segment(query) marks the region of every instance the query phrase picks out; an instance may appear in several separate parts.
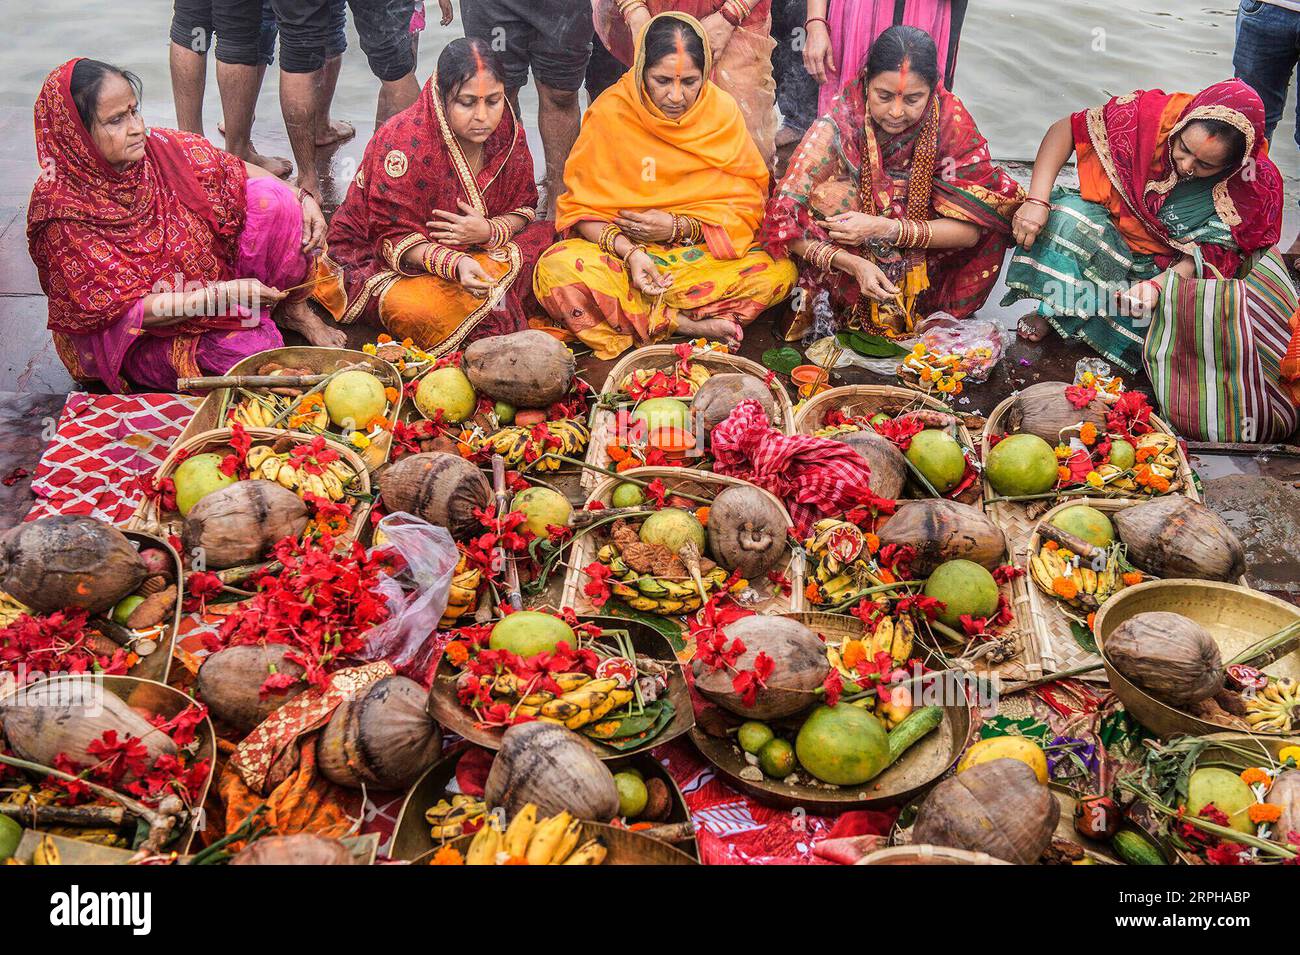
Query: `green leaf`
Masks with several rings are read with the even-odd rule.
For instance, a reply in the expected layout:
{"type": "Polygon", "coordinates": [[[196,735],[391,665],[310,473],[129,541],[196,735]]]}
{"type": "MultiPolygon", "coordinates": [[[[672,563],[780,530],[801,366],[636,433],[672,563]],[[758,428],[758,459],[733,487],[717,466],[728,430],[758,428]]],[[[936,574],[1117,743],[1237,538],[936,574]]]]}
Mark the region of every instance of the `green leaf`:
{"type": "Polygon", "coordinates": [[[611,615],[637,621],[646,625],[657,631],[667,639],[674,652],[678,652],[685,648],[686,644],[682,636],[683,630],[681,626],[673,621],[661,616],[637,611],[620,602],[610,601],[604,609],[611,615]]]}
{"type": "Polygon", "coordinates": [[[853,331],[842,331],[836,333],[837,341],[842,345],[865,357],[887,358],[901,356],[907,354],[907,349],[890,339],[883,336],[874,335],[853,331]]]}
{"type": "Polygon", "coordinates": [[[643,715],[624,718],[613,738],[599,740],[602,744],[620,752],[640,747],[663,731],[672,721],[675,715],[675,708],[670,700],[664,699],[646,705],[643,715]]]}
{"type": "Polygon", "coordinates": [[[1098,653],[1098,648],[1092,631],[1084,624],[1071,620],[1070,625],[1071,633],[1080,647],[1089,652],[1094,654],[1098,653]]]}
{"type": "Polygon", "coordinates": [[[769,349],[764,352],[761,359],[764,366],[780,374],[789,375],[793,369],[803,363],[803,358],[799,351],[793,347],[785,346],[785,347],[769,349]]]}

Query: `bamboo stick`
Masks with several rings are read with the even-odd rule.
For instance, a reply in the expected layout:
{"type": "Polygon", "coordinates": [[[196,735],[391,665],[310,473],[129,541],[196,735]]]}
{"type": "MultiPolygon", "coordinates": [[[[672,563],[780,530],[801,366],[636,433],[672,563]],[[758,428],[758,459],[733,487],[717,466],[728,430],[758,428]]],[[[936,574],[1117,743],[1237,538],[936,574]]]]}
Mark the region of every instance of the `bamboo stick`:
{"type": "Polygon", "coordinates": [[[270,375],[230,375],[183,378],[177,380],[178,391],[204,391],[228,388],[259,388],[280,387],[305,388],[327,381],[330,376],[325,374],[278,376],[270,375]]]}
{"type": "Polygon", "coordinates": [[[71,825],[91,827],[114,827],[122,825],[127,812],[120,806],[77,806],[39,805],[30,801],[25,804],[0,803],[0,814],[36,828],[46,825],[71,825]]]}
{"type": "MultiPolygon", "coordinates": [[[[636,477],[621,473],[566,456],[549,452],[542,457],[552,457],[566,463],[597,472],[646,489],[651,482],[636,477]]],[[[677,490],[669,490],[668,494],[681,497],[703,505],[712,505],[712,499],[677,490]]]]}

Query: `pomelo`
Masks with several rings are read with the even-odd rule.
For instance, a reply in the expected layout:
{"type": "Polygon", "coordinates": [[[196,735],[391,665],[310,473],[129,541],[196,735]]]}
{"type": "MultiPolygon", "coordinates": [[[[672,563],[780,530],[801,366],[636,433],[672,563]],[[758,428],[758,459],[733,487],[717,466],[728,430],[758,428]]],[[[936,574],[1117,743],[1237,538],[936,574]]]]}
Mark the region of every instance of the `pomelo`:
{"type": "Polygon", "coordinates": [[[573,630],[560,618],[541,612],[524,610],[511,613],[493,626],[489,639],[489,649],[506,650],[525,658],[544,652],[553,652],[559,642],[566,642],[572,650],[577,648],[577,641],[573,630]]]}
{"type": "Polygon", "coordinates": [[[946,493],[959,483],[966,470],[966,460],[960,444],[947,432],[936,429],[925,429],[913,436],[906,454],[908,459],[939,493],[946,493]]]}
{"type": "Polygon", "coordinates": [[[476,405],[476,393],[468,378],[459,367],[449,366],[431,371],[420,379],[414,400],[419,411],[428,418],[435,419],[439,410],[443,415],[443,420],[449,423],[460,423],[473,415],[476,405]]]}
{"type": "Polygon", "coordinates": [[[863,709],[846,703],[833,706],[818,705],[804,722],[797,735],[795,747],[799,762],[814,777],[824,782],[839,785],[859,785],[872,779],[887,767],[889,759],[889,746],[886,730],[875,716],[863,709]]]}
{"type": "Polygon", "coordinates": [[[679,400],[664,397],[648,399],[638,404],[628,417],[631,423],[643,422],[647,432],[645,436],[652,444],[660,432],[676,430],[685,432],[690,430],[691,419],[689,407],[679,400]]]}
{"type": "Polygon", "coordinates": [[[1114,528],[1108,516],[1099,510],[1088,505],[1078,504],[1064,509],[1050,519],[1050,523],[1064,531],[1099,547],[1106,547],[1113,543],[1115,536],[1114,528]]]}
{"type": "Polygon", "coordinates": [[[645,493],[641,487],[628,481],[615,486],[611,495],[611,503],[613,507],[635,507],[645,502],[645,493]]]}
{"type": "Polygon", "coordinates": [[[1230,827],[1239,832],[1252,835],[1256,832],[1256,824],[1249,820],[1248,809],[1257,802],[1250,787],[1233,771],[1216,767],[1206,767],[1195,770],[1189,778],[1186,808],[1189,815],[1198,816],[1205,807],[1211,804],[1228,816],[1230,827]]]}
{"type": "Polygon", "coordinates": [[[323,400],[331,421],[336,426],[349,427],[355,430],[367,430],[371,421],[385,412],[387,401],[383,384],[375,375],[360,369],[354,369],[342,373],[333,378],[325,388],[323,400]]]}
{"type": "Polygon", "coordinates": [[[694,542],[702,555],[705,547],[706,533],[704,527],[692,513],[676,508],[665,508],[650,515],[642,525],[639,534],[641,541],[647,544],[662,544],[676,555],[687,542],[694,542]]]}
{"type": "Polygon", "coordinates": [[[515,511],[522,511],[526,516],[526,526],[537,537],[544,538],[548,537],[547,525],[566,526],[572,511],[572,506],[565,496],[550,488],[537,486],[526,488],[515,495],[510,508],[515,511]]]}
{"type": "Polygon", "coordinates": [[[1109,462],[1116,467],[1123,469],[1131,468],[1135,464],[1136,454],[1134,446],[1128,441],[1121,439],[1117,439],[1112,442],[1109,454],[1109,462]]]}
{"type": "Polygon", "coordinates": [[[1039,436],[1027,433],[1017,433],[1004,438],[989,451],[985,465],[985,473],[997,494],[1012,496],[1043,493],[1050,490],[1056,484],[1058,463],[1052,447],[1039,436]]]}
{"type": "Polygon", "coordinates": [[[178,467],[173,477],[175,483],[177,507],[182,516],[186,516],[191,508],[201,499],[208,494],[237,483],[239,478],[225,474],[219,469],[225,455],[213,452],[206,452],[189,457],[178,467]]]}
{"type": "Polygon", "coordinates": [[[937,618],[950,627],[960,628],[960,615],[969,614],[975,617],[989,617],[998,610],[999,586],[989,571],[980,565],[964,559],[955,559],[942,564],[929,576],[924,588],[924,594],[943,602],[946,608],[937,618]]]}

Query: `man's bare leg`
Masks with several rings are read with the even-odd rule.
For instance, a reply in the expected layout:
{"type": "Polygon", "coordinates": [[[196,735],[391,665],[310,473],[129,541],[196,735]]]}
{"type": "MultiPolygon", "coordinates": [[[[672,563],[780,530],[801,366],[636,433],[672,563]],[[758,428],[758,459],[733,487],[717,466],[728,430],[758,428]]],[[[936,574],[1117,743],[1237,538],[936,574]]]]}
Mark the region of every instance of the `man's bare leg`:
{"type": "Polygon", "coordinates": [[[316,168],[316,90],[320,71],[308,73],[293,73],[280,70],[280,101],[284,120],[297,167],[297,186],[319,197],[320,191],[319,180],[316,168]]]}
{"type": "Polygon", "coordinates": [[[171,41],[169,59],[171,82],[176,109],[177,125],[179,129],[204,136],[202,110],[206,82],[207,57],[205,53],[199,53],[190,48],[171,41]]]}
{"type": "Polygon", "coordinates": [[[413,71],[398,80],[381,82],[376,115],[376,129],[380,127],[392,116],[415,103],[419,96],[420,87],[413,71]]]}
{"type": "Polygon", "coordinates": [[[350,123],[341,120],[335,121],[331,119],[330,113],[341,65],[342,54],[327,59],[319,75],[319,82],[317,88],[316,119],[317,123],[315,140],[317,147],[323,147],[348,140],[355,136],[355,129],[350,123]]]}
{"type": "Polygon", "coordinates": [[[286,158],[260,155],[253,148],[251,141],[251,129],[264,66],[223,63],[218,60],[216,73],[225,124],[225,147],[228,152],[248,162],[265,168],[278,177],[289,176],[293,166],[286,158]]]}
{"type": "Polygon", "coordinates": [[[580,129],[579,97],[577,91],[566,91],[555,89],[537,81],[539,100],[538,123],[542,142],[546,168],[545,183],[545,208],[538,212],[544,218],[553,218],[555,203],[563,189],[563,168],[580,129]]]}

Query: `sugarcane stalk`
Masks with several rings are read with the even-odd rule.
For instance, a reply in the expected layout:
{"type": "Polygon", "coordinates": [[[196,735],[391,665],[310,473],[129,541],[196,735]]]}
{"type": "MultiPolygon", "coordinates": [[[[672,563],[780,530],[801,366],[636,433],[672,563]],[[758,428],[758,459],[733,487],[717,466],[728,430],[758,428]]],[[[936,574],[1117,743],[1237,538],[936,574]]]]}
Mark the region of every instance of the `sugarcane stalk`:
{"type": "Polygon", "coordinates": [[[1226,665],[1245,665],[1260,669],[1290,653],[1300,646],[1300,622],[1294,622],[1246,648],[1226,663],[1226,665]]]}
{"type": "Polygon", "coordinates": [[[1090,673],[1103,669],[1104,664],[1099,662],[1092,664],[1086,664],[1060,671],[1053,672],[1031,680],[1008,684],[1003,691],[1006,696],[1040,685],[1090,673]]]}
{"type": "Polygon", "coordinates": [[[31,772],[55,777],[65,781],[78,783],[85,786],[94,792],[117,803],[127,811],[145,820],[151,829],[165,827],[170,831],[171,826],[168,822],[168,816],[130,797],[94,782],[62,771],[54,768],[6,754],[0,753],[0,763],[31,772]]]}
{"type": "Polygon", "coordinates": [[[893,583],[881,584],[858,591],[841,603],[820,610],[820,612],[837,613],[857,603],[862,598],[875,594],[921,585],[924,581],[914,580],[916,581],[901,581],[893,583]]]}
{"type": "Polygon", "coordinates": [[[1082,558],[1090,560],[1099,554],[1105,554],[1105,548],[1098,547],[1048,522],[1041,522],[1036,529],[1040,537],[1054,542],[1082,558]]]}
{"type": "Polygon", "coordinates": [[[263,388],[278,387],[307,388],[327,381],[332,376],[324,374],[316,375],[283,376],[263,375],[230,375],[183,378],[177,380],[177,391],[208,391],[226,388],[263,388]]]}
{"type": "Polygon", "coordinates": [[[0,803],[0,814],[37,828],[47,825],[68,825],[90,827],[116,827],[122,825],[126,812],[122,806],[75,806],[41,805],[29,800],[26,804],[0,803]]]}

